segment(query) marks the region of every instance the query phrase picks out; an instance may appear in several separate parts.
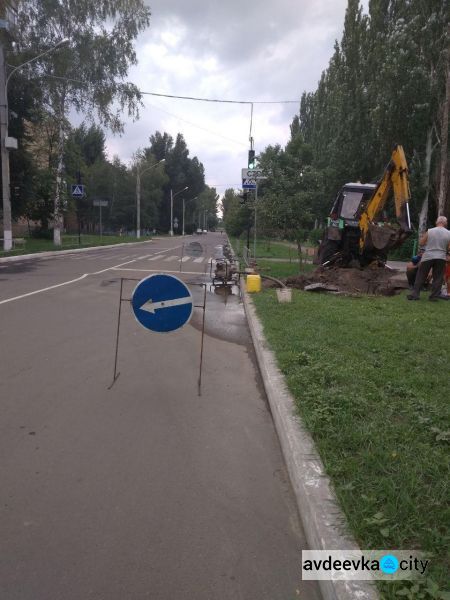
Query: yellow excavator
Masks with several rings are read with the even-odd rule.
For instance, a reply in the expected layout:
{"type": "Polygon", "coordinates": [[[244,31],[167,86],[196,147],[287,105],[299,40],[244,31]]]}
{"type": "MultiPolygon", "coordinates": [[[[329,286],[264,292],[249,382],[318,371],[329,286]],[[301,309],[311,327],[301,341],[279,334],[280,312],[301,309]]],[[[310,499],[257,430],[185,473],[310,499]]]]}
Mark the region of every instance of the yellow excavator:
{"type": "Polygon", "coordinates": [[[410,193],[407,163],[402,145],[396,145],[379,184],[346,183],[342,188],[335,199],[328,219],[326,231],[318,252],[318,263],[324,265],[348,266],[357,262],[363,267],[375,262],[382,264],[386,262],[388,250],[400,246],[412,232],[409,208],[410,193]],[[396,223],[390,223],[383,214],[391,191],[394,192],[396,223]]]}

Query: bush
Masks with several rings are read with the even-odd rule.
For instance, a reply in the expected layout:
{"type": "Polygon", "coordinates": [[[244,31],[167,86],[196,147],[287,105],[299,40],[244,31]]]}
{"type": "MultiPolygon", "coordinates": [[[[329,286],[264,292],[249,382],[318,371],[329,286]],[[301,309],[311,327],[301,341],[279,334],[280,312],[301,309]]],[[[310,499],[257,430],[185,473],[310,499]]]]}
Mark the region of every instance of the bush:
{"type": "Polygon", "coordinates": [[[30,232],[30,237],[34,239],[38,239],[53,240],[53,230],[47,229],[42,229],[38,228],[40,229],[35,229],[30,232]]]}
{"type": "Polygon", "coordinates": [[[308,240],[314,245],[318,245],[323,238],[324,233],[324,229],[314,229],[309,232],[308,236],[308,240]]]}
{"type": "Polygon", "coordinates": [[[417,238],[415,235],[411,235],[400,247],[393,250],[388,253],[388,258],[392,260],[409,260],[418,250],[417,238]]]}

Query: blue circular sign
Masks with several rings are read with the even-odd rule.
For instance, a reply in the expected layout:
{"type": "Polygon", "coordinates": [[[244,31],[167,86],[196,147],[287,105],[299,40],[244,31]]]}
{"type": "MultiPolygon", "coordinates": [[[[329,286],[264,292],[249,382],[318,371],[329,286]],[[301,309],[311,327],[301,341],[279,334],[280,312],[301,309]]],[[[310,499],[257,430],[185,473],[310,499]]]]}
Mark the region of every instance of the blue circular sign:
{"type": "Polygon", "coordinates": [[[185,325],[191,318],[193,311],[193,299],[189,288],[178,278],[172,275],[164,274],[153,274],[139,282],[133,293],[131,302],[135,317],[139,323],[148,329],[158,332],[168,332],[173,331],[185,325]]]}

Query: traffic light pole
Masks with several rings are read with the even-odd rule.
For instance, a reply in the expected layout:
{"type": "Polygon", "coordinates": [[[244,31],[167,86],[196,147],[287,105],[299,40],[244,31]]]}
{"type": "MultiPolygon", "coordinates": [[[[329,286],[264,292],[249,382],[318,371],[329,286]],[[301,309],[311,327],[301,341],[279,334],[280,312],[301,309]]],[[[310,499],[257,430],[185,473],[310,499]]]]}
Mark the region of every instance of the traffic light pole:
{"type": "Polygon", "coordinates": [[[254,259],[256,263],[256,253],[257,233],[257,210],[258,190],[258,184],[256,183],[255,191],[254,210],[254,259]]]}

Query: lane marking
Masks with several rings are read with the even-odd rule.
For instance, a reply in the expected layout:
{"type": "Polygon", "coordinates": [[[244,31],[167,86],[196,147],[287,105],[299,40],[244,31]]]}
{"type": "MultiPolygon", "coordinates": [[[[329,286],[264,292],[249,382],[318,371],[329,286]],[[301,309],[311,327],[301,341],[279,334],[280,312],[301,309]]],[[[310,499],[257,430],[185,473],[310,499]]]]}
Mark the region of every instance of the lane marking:
{"type": "Polygon", "coordinates": [[[154,273],[165,273],[172,274],[170,273],[181,275],[204,275],[203,271],[181,271],[177,270],[155,269],[123,268],[119,267],[115,267],[111,270],[124,271],[154,273]]]}
{"type": "MultiPolygon", "coordinates": [[[[118,269],[123,266],[135,262],[136,258],[123,263],[106,268],[102,270],[91,273],[86,273],[77,278],[57,284],[36,290],[10,298],[6,299],[0,301],[0,305],[1,305],[18,300],[61,287],[80,281],[86,278],[91,275],[95,275],[102,274],[108,271],[118,269]]],[[[171,248],[159,251],[157,254],[161,254],[165,252],[172,251],[177,248],[181,248],[181,245],[171,248]]]]}
{"type": "Polygon", "coordinates": [[[185,256],[181,258],[181,262],[183,262],[183,263],[188,261],[190,258],[189,256],[185,256]]]}
{"type": "Polygon", "coordinates": [[[171,262],[175,260],[179,260],[179,257],[177,256],[170,256],[166,258],[165,257],[165,262],[171,262]]]}
{"type": "Polygon", "coordinates": [[[192,260],[194,261],[192,262],[197,263],[202,263],[204,259],[204,257],[199,257],[192,260]]]}

